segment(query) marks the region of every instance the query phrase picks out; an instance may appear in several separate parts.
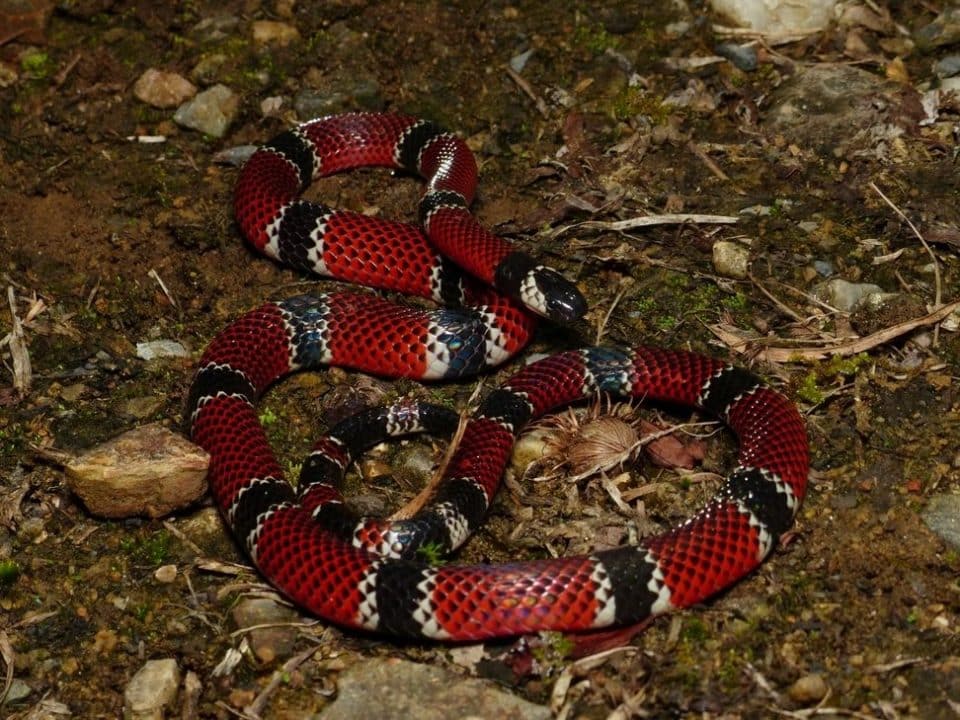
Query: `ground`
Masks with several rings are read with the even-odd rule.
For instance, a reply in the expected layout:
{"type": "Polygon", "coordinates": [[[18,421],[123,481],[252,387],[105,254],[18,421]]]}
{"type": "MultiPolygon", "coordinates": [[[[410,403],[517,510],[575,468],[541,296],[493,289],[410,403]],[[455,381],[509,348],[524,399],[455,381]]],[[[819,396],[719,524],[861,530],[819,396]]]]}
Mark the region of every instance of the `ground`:
{"type": "MultiPolygon", "coordinates": [[[[721,42],[700,4],[493,2],[159,3],[95,1],[60,4],[38,38],[0,35],[0,258],[33,369],[30,387],[15,387],[7,342],[0,401],[0,660],[26,693],[3,710],[29,718],[43,697],[64,703],[76,717],[119,717],[124,688],[146,659],[171,657],[203,683],[189,716],[230,717],[240,713],[292,655],[315,646],[269,695],[263,717],[304,717],[330,706],[339,674],[365,658],[399,657],[497,680],[511,693],[573,718],[632,717],[956,717],[960,710],[960,554],[922,519],[930,498],[960,491],[960,334],[929,320],[884,337],[872,336],[958,300],[956,105],[925,123],[919,95],[946,49],[917,52],[906,35],[935,19],[932,3],[868,3],[872,15],[784,45],[756,44],[758,68],[687,61],[714,55],[721,42]],[[575,278],[592,307],[586,319],[569,328],[543,327],[531,350],[545,352],[593,342],[600,327],[605,342],[686,347],[751,366],[797,402],[807,420],[812,450],[811,486],[794,528],[760,570],[712,602],[658,620],[631,641],[634,649],[579,665],[566,655],[574,644],[554,636],[535,639],[534,649],[493,644],[484,660],[441,645],[400,644],[304,622],[285,656],[246,654],[226,676],[212,671],[238,643],[235,607],[264,591],[210,508],[191,507],[168,519],[108,520],[93,516],[67,489],[64,473],[35,449],[80,451],[147,421],[178,427],[198,352],[239,311],[322,284],[256,256],[240,239],[229,205],[237,168],[215,161],[219,150],[265,141],[298,116],[359,109],[404,111],[456,130],[477,153],[482,186],[474,209],[482,221],[575,278]],[[220,139],[177,126],[172,111],[139,102],[131,88],[148,67],[231,87],[240,106],[220,139]],[[800,100],[801,124],[784,117],[802,70],[827,70],[834,81],[855,64],[873,102],[846,110],[800,100]],[[899,294],[878,312],[836,313],[810,294],[828,274],[899,294]],[[623,230],[579,225],[666,213],[734,216],[736,225],[695,222],[623,230]],[[750,275],[733,278],[713,264],[717,240],[735,240],[749,249],[750,275]],[[144,361],[135,346],[156,339],[178,340],[188,356],[144,361]],[[875,339],[835,359],[813,357],[821,345],[854,335],[875,339]],[[257,40],[250,28],[258,20],[276,20],[298,34],[257,40]],[[163,143],[136,142],[141,135],[166,137],[163,143]]],[[[462,557],[498,561],[520,553],[583,551],[590,540],[669,526],[693,511],[716,488],[716,480],[683,477],[645,462],[631,465],[631,485],[649,489],[619,515],[598,480],[513,483],[462,557]]],[[[394,391],[384,382],[337,371],[290,380],[268,396],[263,415],[284,465],[293,466],[338,407],[394,391]]],[[[333,205],[412,220],[419,185],[374,171],[324,180],[309,191],[333,205]]],[[[393,508],[424,478],[379,472],[394,453],[388,450],[360,467],[374,482],[364,502],[393,508]]],[[[413,390],[465,408],[476,383],[469,382],[413,390]]],[[[730,438],[709,439],[705,469],[718,472],[732,459],[730,438]]],[[[439,443],[413,443],[398,451],[439,457],[439,443]]],[[[0,337],[13,327],[5,292],[0,337]]]]}

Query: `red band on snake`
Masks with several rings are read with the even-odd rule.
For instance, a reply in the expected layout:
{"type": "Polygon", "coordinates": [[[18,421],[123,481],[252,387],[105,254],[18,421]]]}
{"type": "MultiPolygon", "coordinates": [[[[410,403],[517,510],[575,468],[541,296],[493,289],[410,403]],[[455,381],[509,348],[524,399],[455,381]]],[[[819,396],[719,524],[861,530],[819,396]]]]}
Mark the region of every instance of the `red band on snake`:
{"type": "MultiPolygon", "coordinates": [[[[216,337],[204,353],[187,403],[191,437],[211,454],[209,477],[212,493],[235,537],[274,586],[308,611],[339,625],[403,637],[470,640],[551,630],[581,631],[631,623],[709,598],[757,568],[792,522],[806,491],[809,455],[805,425],[793,404],[742,369],[690,352],[638,347],[627,349],[593,347],[561,353],[527,366],[487,396],[469,422],[432,502],[413,519],[391,523],[344,515],[341,498],[320,465],[340,469],[352,451],[334,433],[296,491],[285,479],[260,426],[254,403],[271,384],[292,372],[334,363],[390,377],[442,378],[477,372],[506,359],[526,343],[534,323],[520,303],[549,318],[570,319],[585,310],[582,298],[567,282],[480,227],[467,210],[476,184],[476,162],[461,141],[428,123],[396,115],[354,114],[313,121],[277,137],[250,158],[238,181],[234,208],[245,236],[264,253],[296,267],[465,305],[428,314],[367,295],[342,292],[269,303],[242,316],[216,337]],[[603,392],[697,407],[725,421],[740,439],[738,462],[710,503],[682,525],[640,543],[583,556],[496,565],[430,565],[417,560],[416,551],[428,544],[456,549],[482,520],[496,492],[516,436],[528,422],[555,407],[603,392]],[[427,182],[419,213],[429,242],[418,228],[330,209],[296,199],[313,177],[362,165],[382,165],[419,173],[427,182]],[[472,277],[464,278],[442,257],[453,257],[472,277]],[[473,278],[494,284],[499,292],[481,288],[473,278]]],[[[390,436],[432,424],[401,409],[376,417],[390,436]]],[[[353,421],[362,436],[371,415],[353,421]]]]}

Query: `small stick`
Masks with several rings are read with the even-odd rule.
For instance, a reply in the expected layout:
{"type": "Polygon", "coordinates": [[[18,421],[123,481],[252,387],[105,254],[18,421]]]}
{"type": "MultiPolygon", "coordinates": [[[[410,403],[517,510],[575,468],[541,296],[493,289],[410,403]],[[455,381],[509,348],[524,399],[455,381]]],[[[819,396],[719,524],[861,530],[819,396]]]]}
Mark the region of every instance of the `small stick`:
{"type": "MultiPolygon", "coordinates": [[[[934,308],[940,308],[942,299],[941,288],[941,276],[939,263],[933,251],[911,220],[885,195],[872,180],[869,185],[886,203],[910,228],[932,259],[934,271],[935,283],[935,293],[934,308]]],[[[935,327],[933,345],[936,346],[939,338],[938,331],[935,327]]]]}
{"type": "Polygon", "coordinates": [[[735,352],[745,353],[749,352],[759,358],[772,362],[796,362],[821,360],[833,356],[845,357],[863,352],[890,341],[918,327],[938,323],[960,306],[960,301],[947,304],[925,316],[893,325],[864,337],[830,346],[798,348],[768,347],[756,353],[751,352],[752,342],[718,326],[707,326],[717,337],[735,352]]]}
{"type": "Polygon", "coordinates": [[[17,312],[16,300],[13,286],[8,286],[8,300],[12,321],[12,329],[7,337],[9,344],[13,368],[13,385],[20,397],[24,397],[29,391],[32,380],[32,371],[30,359],[23,327],[17,312]]]}
{"type": "Polygon", "coordinates": [[[517,85],[534,103],[538,112],[545,118],[549,117],[549,112],[545,102],[533,89],[531,85],[518,73],[512,69],[508,64],[505,68],[507,74],[517,85]]]}
{"type": "Polygon", "coordinates": [[[176,300],[166,286],[155,269],[151,268],[148,272],[148,276],[156,281],[167,298],[173,307],[179,310],[179,306],[176,300]]]}
{"type": "Polygon", "coordinates": [[[735,184],[731,180],[715,162],[710,158],[702,148],[691,140],[687,142],[686,146],[688,150],[704,164],[710,171],[715,176],[722,181],[731,183],[732,188],[739,195],[747,194],[735,184]]]}
{"type": "Polygon", "coordinates": [[[574,228],[594,229],[606,231],[621,232],[643,227],[662,225],[689,224],[736,224],[740,219],[735,216],[696,214],[661,214],[657,215],[646,215],[618,221],[586,221],[558,228],[553,235],[557,236],[574,228]]]}

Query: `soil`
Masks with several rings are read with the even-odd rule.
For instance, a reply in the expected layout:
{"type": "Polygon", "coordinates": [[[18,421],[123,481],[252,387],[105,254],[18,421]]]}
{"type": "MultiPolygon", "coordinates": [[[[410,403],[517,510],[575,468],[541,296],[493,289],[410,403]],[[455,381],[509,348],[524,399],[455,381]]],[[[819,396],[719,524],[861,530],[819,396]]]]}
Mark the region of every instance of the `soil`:
{"type": "MultiPolygon", "coordinates": [[[[568,642],[546,636],[534,651],[492,643],[484,662],[458,667],[448,647],[399,643],[308,623],[299,633],[296,653],[315,643],[318,651],[274,689],[264,717],[302,717],[322,711],[339,672],[360,657],[399,656],[492,678],[525,699],[548,704],[558,676],[575,667],[574,686],[559,700],[566,717],[953,717],[960,713],[960,552],[930,531],[920,515],[929,497],[960,490],[960,334],[926,324],[841,359],[772,362],[753,344],[742,354],[707,328],[731,328],[796,348],[851,334],[850,317],[828,311],[809,294],[821,278],[815,262],[827,263],[844,279],[875,284],[918,301],[922,314],[937,301],[954,302],[958,285],[955,111],[926,126],[906,117],[893,154],[850,146],[842,126],[797,138],[765,122],[778,88],[801,68],[850,62],[851,34],[868,49],[855,59],[878,79],[898,84],[904,96],[929,77],[934,56],[904,52],[899,28],[917,29],[935,18],[929,2],[872,3],[891,15],[877,26],[845,25],[776,48],[758,44],[759,69],[745,72],[727,61],[684,66],[684,59],[713,55],[719,41],[698,2],[688,16],[666,3],[256,2],[153,3],[111,0],[59,4],[39,45],[0,34],[0,58],[17,76],[0,89],[0,271],[21,319],[40,298],[45,309],[25,323],[33,385],[20,394],[6,371],[0,387],[0,659],[31,692],[2,710],[25,718],[44,696],[65,703],[76,717],[120,717],[124,688],[146,658],[173,657],[202,681],[195,717],[233,717],[265,686],[283,658],[245,656],[230,675],[212,673],[225,654],[238,645],[230,610],[249,592],[266,592],[209,507],[187,509],[165,520],[106,521],[92,516],[67,489],[62,470],[38,457],[35,447],[84,450],[147,421],[180,428],[183,403],[199,351],[232,317],[266,299],[280,298],[333,283],[307,278],[257,256],[243,242],[230,214],[236,167],[215,162],[218,150],[263,142],[295,121],[293,99],[328,111],[393,110],[426,117],[461,134],[478,154],[482,185],[474,209],[481,220],[576,279],[591,303],[586,319],[570,328],[542,327],[531,349],[537,353],[591,343],[602,325],[605,342],[687,347],[752,366],[797,401],[810,425],[813,483],[792,532],[757,573],[713,601],[660,619],[631,641],[641,652],[613,653],[603,663],[570,666],[568,642]],[[236,91],[240,110],[224,137],[217,140],[172,123],[170,109],[156,109],[136,100],[132,84],[149,67],[189,75],[203,58],[219,56],[214,80],[236,91]],[[576,226],[587,220],[610,221],[657,213],[706,213],[739,217],[737,225],[669,224],[622,232],[576,226]],[[714,269],[711,250],[718,239],[748,240],[751,277],[725,278],[714,269]],[[251,22],[270,18],[298,28],[299,40],[266,46],[253,41],[251,22]],[[137,358],[136,344],[156,339],[179,341],[190,356],[147,361],[137,358]],[[939,278],[931,272],[931,256],[903,218],[870,187],[873,182],[931,241],[939,278]],[[520,71],[541,108],[510,75],[505,64],[529,48],[535,51],[520,71]],[[262,101],[283,98],[279,112],[264,116],[262,101]],[[803,694],[819,675],[828,691],[803,694]],[[157,568],[175,564],[178,573],[171,583],[157,568]],[[682,91],[693,100],[673,105],[664,100],[682,91]],[[167,141],[148,145],[136,135],[164,136],[167,141]]],[[[505,495],[461,556],[494,561],[541,552],[573,553],[612,527],[667,527],[690,513],[717,487],[646,463],[630,465],[633,485],[651,484],[632,518],[623,518],[598,480],[535,483],[505,495]]],[[[293,378],[269,394],[264,408],[281,462],[296,465],[314,435],[342,412],[375,396],[415,390],[464,407],[476,383],[398,389],[385,382],[338,371],[293,378]]],[[[310,192],[330,204],[412,221],[419,185],[375,170],[318,182],[310,192]]],[[[388,506],[413,496],[424,477],[400,470],[392,476],[378,471],[412,447],[437,459],[443,449],[426,441],[388,450],[360,466],[373,480],[366,502],[388,506]]],[[[709,440],[705,468],[720,471],[731,458],[731,439],[709,440]]],[[[873,317],[874,329],[918,316],[873,317]]],[[[0,337],[12,327],[5,293],[0,337]]]]}

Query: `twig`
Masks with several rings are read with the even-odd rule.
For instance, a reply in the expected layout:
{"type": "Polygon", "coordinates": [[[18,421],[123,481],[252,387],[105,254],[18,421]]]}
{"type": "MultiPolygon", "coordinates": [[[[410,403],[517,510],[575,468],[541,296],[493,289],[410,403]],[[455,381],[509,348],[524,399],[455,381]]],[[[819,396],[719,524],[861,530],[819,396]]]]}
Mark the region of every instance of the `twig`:
{"type": "Polygon", "coordinates": [[[623,287],[618,292],[614,298],[599,324],[597,330],[594,343],[599,345],[602,337],[605,331],[606,327],[613,312],[627,291],[627,287],[623,287]]]}
{"type": "Polygon", "coordinates": [[[204,554],[203,550],[170,521],[164,519],[163,524],[166,530],[176,537],[182,542],[198,557],[202,557],[204,554]]]}
{"type": "Polygon", "coordinates": [[[70,74],[79,62],[82,57],[82,53],[77,53],[71,58],[63,69],[54,76],[54,86],[59,87],[63,85],[70,74]]]}
{"type": "Polygon", "coordinates": [[[2,660],[5,667],[3,688],[0,691],[0,707],[4,704],[13,681],[14,675],[15,653],[7,635],[5,631],[0,630],[0,660],[2,660]]]}
{"type": "Polygon", "coordinates": [[[730,183],[732,188],[738,195],[745,195],[746,193],[734,183],[731,180],[723,171],[707,154],[707,153],[692,140],[687,142],[686,148],[706,166],[714,176],[723,181],[730,183]]]}
{"type": "Polygon", "coordinates": [[[759,289],[761,293],[769,299],[782,312],[798,322],[803,323],[804,319],[798,313],[781,301],[763,286],[759,281],[752,273],[748,273],[748,277],[753,284],[759,289]]]}
{"type": "Polygon", "coordinates": [[[868,668],[867,672],[871,674],[882,674],[913,665],[924,663],[927,658],[921,657],[910,657],[888,663],[875,665],[868,668]]]}
{"type": "Polygon", "coordinates": [[[275,671],[267,685],[250,704],[244,707],[244,714],[254,718],[259,718],[271,697],[279,685],[285,681],[288,676],[317,652],[318,646],[313,646],[286,661],[281,668],[275,671]]]}
{"type": "Polygon", "coordinates": [[[164,283],[155,269],[151,268],[146,275],[156,281],[172,306],[178,310],[180,309],[178,303],[164,283]]]}
{"type": "Polygon", "coordinates": [[[755,343],[719,326],[707,326],[724,344],[736,352],[748,354],[770,362],[798,362],[822,360],[832,356],[844,357],[857,354],[886,343],[918,327],[939,323],[956,309],[960,307],[960,300],[943,306],[937,310],[924,316],[894,325],[861,338],[824,347],[802,347],[794,348],[770,347],[757,351],[755,343]]]}
{"type": "Polygon", "coordinates": [[[17,312],[16,300],[13,286],[8,286],[8,300],[12,321],[12,326],[8,338],[13,368],[13,385],[20,397],[24,397],[29,391],[32,380],[32,372],[30,359],[23,327],[17,312]]]}
{"type": "Polygon", "coordinates": [[[14,40],[27,32],[27,28],[21,28],[0,37],[0,47],[14,40]]]}
{"type": "MultiPolygon", "coordinates": [[[[941,288],[941,275],[939,263],[933,251],[911,220],[884,194],[872,180],[869,185],[887,204],[909,227],[932,259],[935,281],[935,290],[934,309],[940,308],[942,299],[941,288]]],[[[933,345],[937,346],[939,337],[938,330],[936,327],[934,331],[933,345]]]]}
{"type": "Polygon", "coordinates": [[[694,214],[662,214],[658,215],[648,215],[617,221],[586,221],[558,228],[553,235],[558,236],[567,231],[580,228],[587,229],[594,229],[606,231],[621,232],[643,227],[662,225],[689,224],[736,224],[740,219],[735,216],[694,214]]]}
{"type": "Polygon", "coordinates": [[[549,111],[544,100],[536,93],[532,87],[522,76],[508,65],[504,68],[508,75],[517,85],[534,103],[538,112],[546,119],[549,115],[549,111]]]}
{"type": "MultiPolygon", "coordinates": [[[[389,516],[390,521],[410,519],[425,506],[443,481],[447,468],[458,448],[466,429],[469,419],[468,412],[462,412],[458,426],[449,444],[445,453],[433,475],[420,492],[400,508],[389,516]]],[[[471,407],[475,400],[479,395],[484,384],[481,378],[467,402],[467,408],[471,407]]]]}

